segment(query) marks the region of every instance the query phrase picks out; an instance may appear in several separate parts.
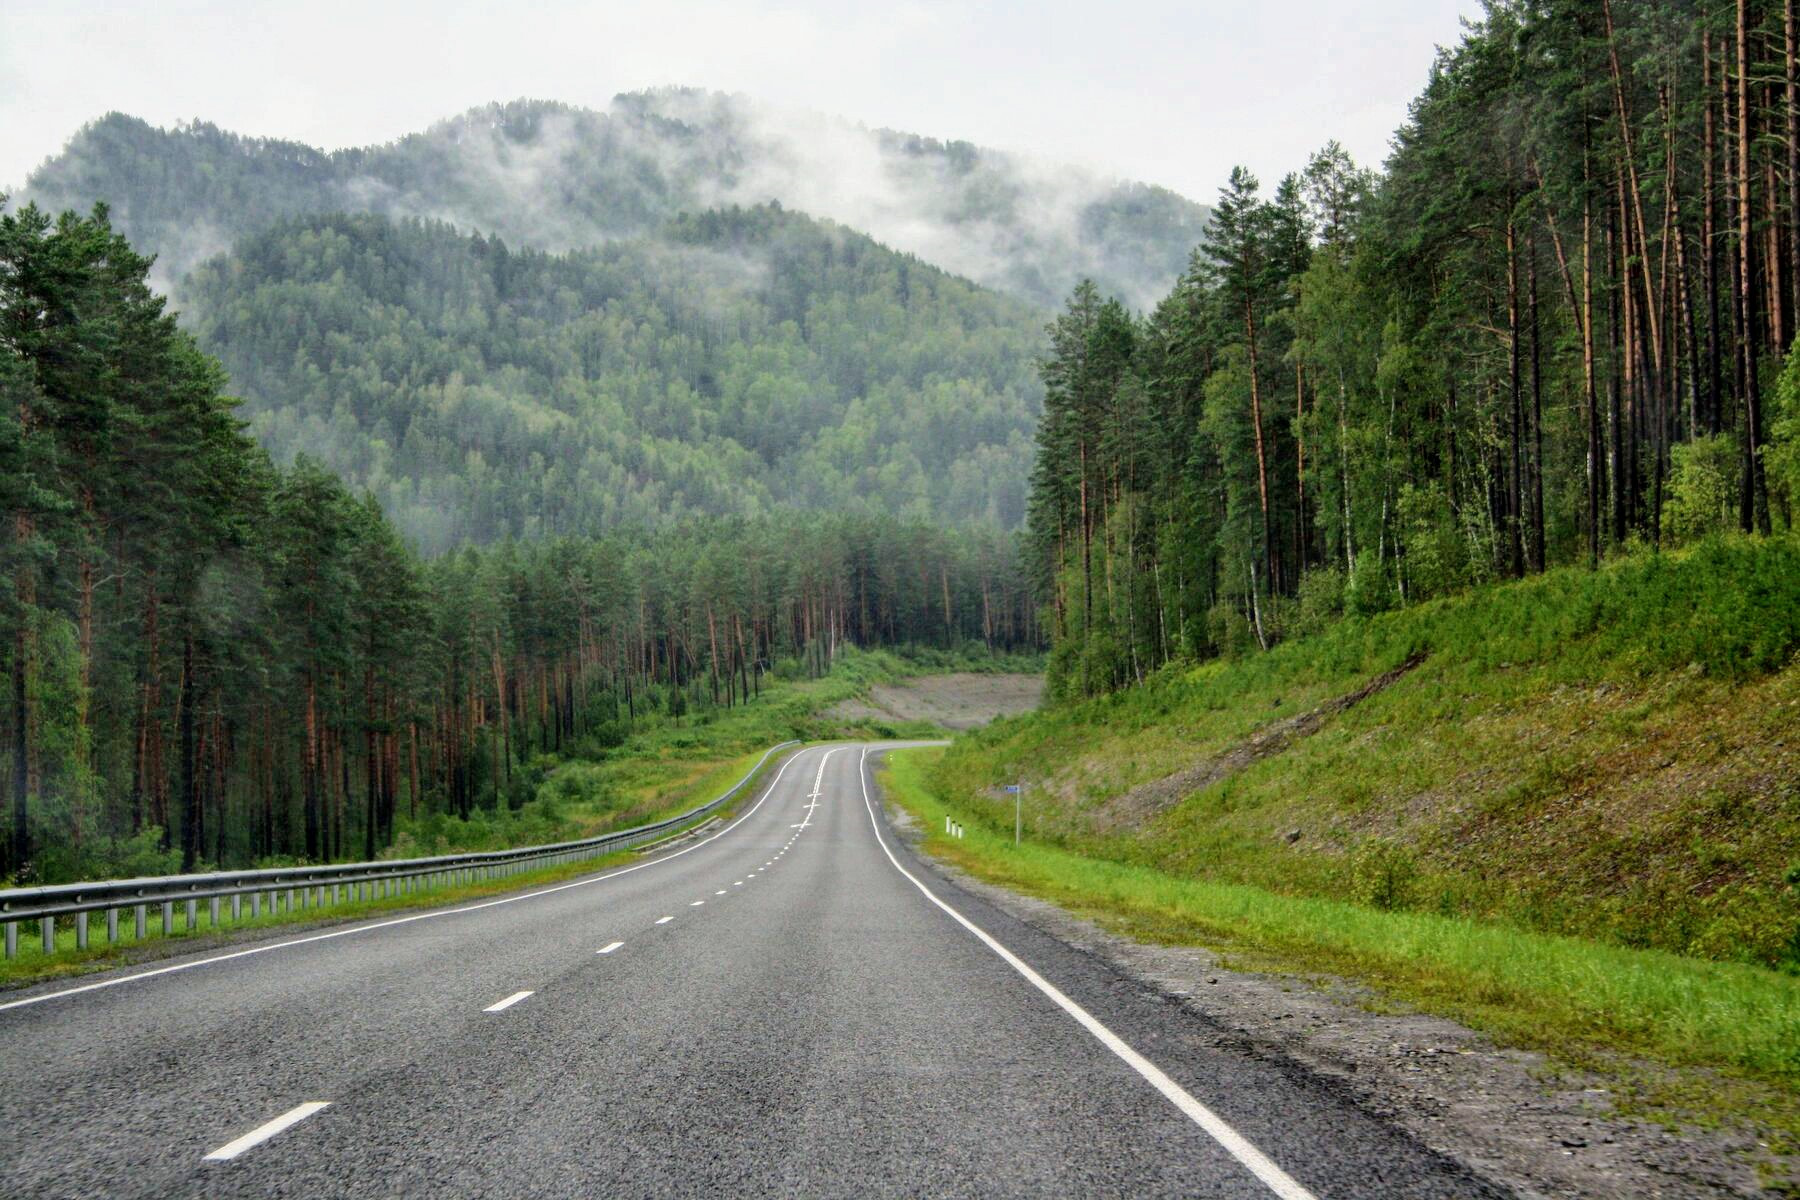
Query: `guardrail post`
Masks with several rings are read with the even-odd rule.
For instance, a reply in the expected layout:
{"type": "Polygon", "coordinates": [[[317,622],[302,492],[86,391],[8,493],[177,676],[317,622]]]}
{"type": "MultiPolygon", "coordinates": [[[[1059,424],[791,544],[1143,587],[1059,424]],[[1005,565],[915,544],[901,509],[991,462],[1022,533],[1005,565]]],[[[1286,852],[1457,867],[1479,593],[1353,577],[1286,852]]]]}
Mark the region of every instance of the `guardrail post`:
{"type": "Polygon", "coordinates": [[[215,929],[220,925],[220,898],[216,896],[210,898],[209,903],[209,918],[210,926],[215,929]]]}
{"type": "Polygon", "coordinates": [[[4,923],[4,954],[7,959],[13,959],[17,957],[17,945],[18,939],[17,922],[8,921],[4,923]]]}
{"type": "Polygon", "coordinates": [[[88,950],[88,913],[82,912],[76,915],[77,946],[78,950],[88,950]]]}
{"type": "Polygon", "coordinates": [[[53,917],[42,917],[40,921],[40,926],[43,952],[47,955],[52,955],[55,951],[55,922],[53,917]]]}
{"type": "Polygon", "coordinates": [[[261,902],[262,894],[259,892],[254,892],[250,894],[251,908],[251,916],[252,920],[260,919],[261,914],[261,902]]]}
{"type": "Polygon", "coordinates": [[[186,932],[195,932],[198,924],[198,900],[190,899],[186,902],[185,923],[186,932]]]}
{"type": "Polygon", "coordinates": [[[295,908],[295,889],[290,887],[287,890],[286,902],[287,906],[287,911],[291,916],[295,908]]]}
{"type": "Polygon", "coordinates": [[[106,912],[107,938],[109,945],[118,943],[118,909],[108,909],[106,912]]]}
{"type": "Polygon", "coordinates": [[[165,900],[161,905],[162,925],[162,936],[166,937],[171,936],[174,931],[173,924],[173,902],[165,900]]]}
{"type": "Polygon", "coordinates": [[[242,898],[241,894],[234,894],[231,898],[231,919],[235,923],[241,918],[241,902],[242,898]]]}
{"type": "Polygon", "coordinates": [[[135,939],[141,941],[147,939],[147,904],[140,903],[134,906],[135,930],[135,939]]]}

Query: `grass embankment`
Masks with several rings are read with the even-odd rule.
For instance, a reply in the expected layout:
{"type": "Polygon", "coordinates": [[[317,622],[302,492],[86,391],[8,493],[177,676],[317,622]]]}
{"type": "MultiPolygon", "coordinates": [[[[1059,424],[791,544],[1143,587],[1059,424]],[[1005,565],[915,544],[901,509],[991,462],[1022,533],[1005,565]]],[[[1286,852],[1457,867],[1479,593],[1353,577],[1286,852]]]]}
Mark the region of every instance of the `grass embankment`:
{"type": "Polygon", "coordinates": [[[1712,1068],[1717,1096],[1673,1096],[1692,1080],[1660,1079],[1663,1097],[1718,1114],[1748,1114],[1800,1134],[1800,901],[1789,875],[1800,856],[1800,663],[1800,542],[1716,543],[1684,555],[1623,560],[1596,573],[1569,571],[1339,625],[1250,659],[1169,670],[1138,690],[998,722],[939,753],[899,758],[894,791],[933,830],[948,810],[970,829],[966,840],[933,847],[977,872],[1153,938],[1218,943],[1262,963],[1362,977],[1404,1000],[1583,1063],[1620,1050],[1679,1066],[1712,1068]],[[1359,703],[1283,740],[1269,733],[1422,654],[1421,665],[1359,703]],[[1013,799],[998,789],[1024,779],[1028,846],[1012,848],[1013,799]],[[1193,790],[1157,786],[1180,770],[1204,781],[1193,790]]]}

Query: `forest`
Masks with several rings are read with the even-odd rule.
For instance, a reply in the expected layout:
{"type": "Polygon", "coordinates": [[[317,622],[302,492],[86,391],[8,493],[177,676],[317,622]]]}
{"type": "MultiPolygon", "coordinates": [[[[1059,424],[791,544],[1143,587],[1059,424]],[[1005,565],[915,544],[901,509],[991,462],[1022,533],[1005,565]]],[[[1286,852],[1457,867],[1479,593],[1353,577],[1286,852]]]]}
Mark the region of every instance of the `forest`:
{"type": "Polygon", "coordinates": [[[483,105],[388,143],[326,152],[296,142],[240,135],[200,120],[162,129],[124,113],[110,113],[79,130],[64,150],[33,173],[18,197],[56,211],[112,202],[117,225],[140,250],[157,253],[161,277],[171,284],[236,242],[291,218],[335,212],[442,220],[538,250],[561,251],[656,235],[681,214],[775,204],[861,231],[888,246],[1039,307],[1050,308],[1085,274],[1139,304],[1151,301],[1177,274],[1206,221],[1205,208],[1164,188],[1107,178],[1073,167],[1025,159],[963,141],[936,139],[758,103],[747,97],[685,87],[620,94],[602,111],[535,99],[483,105]]]}
{"type": "Polygon", "coordinates": [[[178,850],[181,867],[374,857],[393,839],[396,815],[516,806],[529,797],[514,772],[535,750],[614,744],[648,711],[679,718],[756,697],[769,675],[824,672],[839,646],[916,644],[985,651],[1036,647],[1035,609],[1009,533],[962,531],[856,513],[697,520],[599,537],[543,537],[420,558],[368,492],[358,493],[304,454],[282,468],[249,436],[218,361],[201,351],[146,282],[150,266],[100,211],[53,217],[30,205],[0,219],[0,503],[7,516],[0,618],[7,683],[3,794],[8,818],[0,875],[20,884],[102,876],[138,860],[138,850],[178,850]]]}
{"type": "Polygon", "coordinates": [[[1786,361],[1800,318],[1800,55],[1794,3],[1491,2],[1458,46],[1441,52],[1381,174],[1359,167],[1333,142],[1266,193],[1246,170],[1232,172],[1184,278],[1146,315],[1083,284],[1054,323],[1030,504],[1031,571],[1053,633],[1052,690],[1090,696],[1132,683],[1170,659],[1237,655],[1321,628],[1342,613],[1378,613],[1487,581],[1680,545],[1727,531],[1791,530],[1800,496],[1800,364],[1786,361]]]}
{"type": "Polygon", "coordinates": [[[794,507],[1014,528],[1022,523],[1040,389],[1034,369],[1042,316],[1035,310],[831,224],[766,205],[676,218],[659,235],[555,255],[437,224],[364,215],[313,216],[280,223],[194,271],[176,293],[184,327],[226,366],[255,436],[282,462],[306,452],[374,495],[403,533],[428,555],[471,542],[588,533],[702,516],[752,516],[794,507]]]}

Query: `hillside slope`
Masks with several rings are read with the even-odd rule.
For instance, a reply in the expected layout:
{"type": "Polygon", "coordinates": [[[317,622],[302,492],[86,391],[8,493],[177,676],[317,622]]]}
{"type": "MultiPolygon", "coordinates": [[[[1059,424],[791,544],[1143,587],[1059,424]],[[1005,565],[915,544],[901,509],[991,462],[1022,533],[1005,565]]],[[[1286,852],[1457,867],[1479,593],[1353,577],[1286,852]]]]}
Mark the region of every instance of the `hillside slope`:
{"type": "Polygon", "coordinates": [[[700,515],[752,515],[780,507],[877,512],[1009,528],[1020,523],[1041,389],[1033,371],[1039,321],[1029,308],[835,226],[769,207],[677,219],[655,236],[562,255],[510,250],[501,240],[460,234],[449,226],[366,216],[315,217],[281,223],[194,272],[178,296],[184,323],[226,366],[255,432],[280,460],[305,451],[378,497],[385,511],[425,551],[504,537],[579,532],[700,515]]]}
{"type": "Polygon", "coordinates": [[[1167,190],[973,146],[858,126],[840,119],[779,109],[740,97],[683,88],[619,95],[604,112],[533,100],[483,106],[391,143],[328,153],[297,143],[240,136],[201,122],[164,130],[125,114],[111,113],[78,131],[63,152],[34,172],[19,197],[61,210],[106,201],[133,244],[159,252],[165,281],[172,284],[198,263],[285,217],[337,211],[435,219],[542,249],[566,250],[651,232],[680,213],[772,202],[844,224],[949,270],[1043,306],[1055,305],[1084,274],[1139,306],[1148,306],[1173,283],[1205,226],[1206,208],[1167,190]]]}
{"type": "Polygon", "coordinates": [[[1023,779],[1028,834],[1095,857],[1199,879],[1388,909],[1456,916],[1698,957],[1790,968],[1800,966],[1800,733],[1800,541],[1789,539],[1708,543],[1687,554],[1632,558],[1592,573],[1570,569],[1341,625],[1245,659],[1167,669],[1140,688],[1003,722],[960,739],[932,769],[933,792],[1011,835],[1014,802],[999,787],[1023,779]]]}

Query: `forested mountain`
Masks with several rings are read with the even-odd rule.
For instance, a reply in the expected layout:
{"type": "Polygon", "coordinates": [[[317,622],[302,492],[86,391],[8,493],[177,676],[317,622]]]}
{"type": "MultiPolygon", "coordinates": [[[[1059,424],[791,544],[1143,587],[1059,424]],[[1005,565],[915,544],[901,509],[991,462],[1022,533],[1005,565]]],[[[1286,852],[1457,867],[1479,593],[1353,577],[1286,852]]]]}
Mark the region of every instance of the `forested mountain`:
{"type": "Polygon", "coordinates": [[[1085,272],[1132,296],[1151,298],[1176,277],[1202,227],[1203,209],[1162,190],[1112,183],[978,149],[762,108],[740,97],[676,90],[619,97],[606,113],[527,101],[480,109],[389,145],[327,154],[293,143],[247,139],[200,124],[165,131],[115,113],[83,129],[17,199],[58,211],[108,202],[112,223],[137,246],[160,254],[154,282],[175,294],[185,324],[225,365],[253,429],[282,463],[305,451],[374,493],[405,534],[427,553],[464,543],[795,507],[1018,527],[1041,392],[1031,360],[1041,351],[1041,310],[1085,272]],[[1015,294],[970,285],[953,270],[1015,294]]]}
{"type": "Polygon", "coordinates": [[[185,325],[224,363],[254,430],[280,462],[305,451],[374,493],[389,516],[426,552],[503,537],[588,532],[699,515],[754,515],[784,508],[877,513],[1012,529],[1021,522],[1040,391],[1034,365],[1042,339],[1035,311],[838,227],[770,207],[676,218],[657,235],[554,256],[434,224],[356,215],[286,220],[194,272],[180,293],[185,325]]]}
{"type": "MultiPolygon", "coordinates": [[[[840,644],[1034,647],[1034,608],[1005,531],[955,531],[878,516],[798,514],[689,523],[595,538],[542,538],[419,560],[374,503],[304,456],[284,470],[243,432],[218,363],[199,350],[145,283],[149,264],[102,220],[28,209],[0,221],[0,643],[7,679],[0,796],[10,817],[0,873],[20,881],[90,877],[128,865],[133,846],[179,846],[184,864],[370,856],[390,842],[396,810],[461,814],[529,798],[513,771],[533,753],[567,745],[604,750],[645,706],[675,714],[742,702],[770,669],[822,669],[840,644]]],[[[351,281],[395,308],[414,290],[450,288],[444,307],[478,351],[492,348],[483,331],[549,317],[508,312],[507,272],[545,284],[545,315],[606,278],[539,255],[471,260],[469,243],[444,230],[345,217],[262,245],[308,266],[286,286],[303,293],[310,279],[351,281]],[[459,270],[496,285],[496,295],[449,287],[459,270]]],[[[357,369],[403,375],[417,366],[403,333],[383,333],[357,369]]],[[[545,357],[609,353],[605,324],[558,350],[548,338],[531,343],[545,357]]],[[[260,314],[316,335],[305,296],[260,314]]]]}
{"type": "Polygon", "coordinates": [[[434,219],[538,249],[567,250],[654,231],[679,214],[774,203],[849,226],[937,265],[1041,305],[1053,306],[1082,276],[1146,305],[1172,283],[1204,226],[1205,209],[1171,192],[972,146],[862,127],[835,118],[779,110],[740,96],[672,89],[618,96],[605,112],[529,100],[482,107],[386,145],[327,153],[296,143],[239,136],[200,122],[165,130],[115,112],[85,127],[30,179],[20,195],[54,211],[108,202],[118,226],[138,246],[158,253],[162,281],[170,285],[200,261],[285,217],[340,212],[434,219]]]}
{"type": "Polygon", "coordinates": [[[1191,270],[1146,319],[1081,286],[1055,325],[1030,516],[1039,584],[1058,614],[1054,681],[1064,692],[1099,692],[1133,680],[1167,659],[1237,653],[1350,612],[1373,613],[1481,582],[1738,529],[1792,528],[1800,487],[1800,365],[1781,366],[1800,322],[1800,76],[1793,7],[1749,2],[1548,4],[1494,0],[1458,47],[1441,54],[1381,177],[1357,168],[1334,143],[1265,195],[1244,170],[1230,176],[1191,270]]]}

